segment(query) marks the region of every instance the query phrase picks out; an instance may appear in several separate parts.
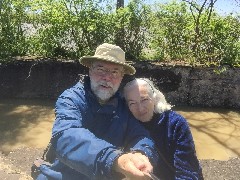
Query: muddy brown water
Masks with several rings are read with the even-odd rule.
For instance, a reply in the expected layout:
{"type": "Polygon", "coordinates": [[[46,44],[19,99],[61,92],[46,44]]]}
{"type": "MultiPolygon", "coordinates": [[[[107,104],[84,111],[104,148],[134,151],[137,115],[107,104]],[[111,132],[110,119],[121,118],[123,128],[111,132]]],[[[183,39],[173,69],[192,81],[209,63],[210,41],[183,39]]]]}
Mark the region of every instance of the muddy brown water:
{"type": "MultiPolygon", "coordinates": [[[[29,147],[42,148],[46,147],[51,135],[51,130],[54,119],[54,106],[55,102],[52,100],[45,100],[33,99],[29,100],[17,99],[5,99],[0,101],[0,151],[8,152],[20,147],[29,147]]],[[[174,109],[181,114],[187,119],[191,129],[196,147],[197,154],[199,159],[209,159],[226,160],[232,157],[240,157],[240,112],[235,110],[202,108],[186,107],[178,107],[174,109]]]]}

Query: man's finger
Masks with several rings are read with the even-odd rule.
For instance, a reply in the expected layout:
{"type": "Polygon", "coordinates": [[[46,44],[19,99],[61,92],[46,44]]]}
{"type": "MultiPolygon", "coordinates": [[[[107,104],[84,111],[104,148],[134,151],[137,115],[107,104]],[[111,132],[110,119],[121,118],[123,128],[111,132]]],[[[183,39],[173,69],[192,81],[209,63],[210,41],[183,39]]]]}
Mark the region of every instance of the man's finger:
{"type": "Polygon", "coordinates": [[[137,167],[142,171],[146,172],[150,172],[154,169],[153,168],[148,158],[144,155],[140,153],[134,153],[132,157],[133,157],[132,159],[137,167]]]}

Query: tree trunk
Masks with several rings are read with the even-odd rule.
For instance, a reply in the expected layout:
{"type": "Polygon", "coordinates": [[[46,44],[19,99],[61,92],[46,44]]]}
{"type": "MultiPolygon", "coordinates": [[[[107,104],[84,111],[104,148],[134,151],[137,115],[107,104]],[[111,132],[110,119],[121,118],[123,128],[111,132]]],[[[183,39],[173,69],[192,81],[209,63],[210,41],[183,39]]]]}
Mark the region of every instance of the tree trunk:
{"type": "Polygon", "coordinates": [[[117,5],[116,9],[118,9],[122,7],[124,7],[124,0],[117,0],[117,5]]]}
{"type": "MultiPolygon", "coordinates": [[[[125,32],[124,34],[124,28],[122,24],[122,28],[120,28],[115,37],[115,41],[116,45],[120,46],[120,47],[124,49],[122,50],[125,50],[124,45],[124,36],[125,32]]],[[[124,7],[124,0],[117,0],[117,5],[116,10],[117,10],[122,7],[123,9],[124,7]]]]}

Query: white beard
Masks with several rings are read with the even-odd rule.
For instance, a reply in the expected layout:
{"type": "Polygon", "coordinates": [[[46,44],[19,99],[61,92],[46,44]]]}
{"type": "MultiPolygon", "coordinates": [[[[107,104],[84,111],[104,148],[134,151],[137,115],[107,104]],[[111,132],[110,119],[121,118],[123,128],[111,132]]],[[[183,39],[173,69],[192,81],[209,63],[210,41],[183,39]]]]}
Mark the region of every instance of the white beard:
{"type": "Polygon", "coordinates": [[[92,90],[97,97],[102,101],[106,101],[110,99],[116,92],[118,90],[119,86],[115,86],[115,87],[111,84],[113,83],[102,81],[97,82],[92,79],[90,80],[91,88],[92,90]],[[107,86],[112,88],[108,90],[99,89],[100,84],[101,85],[107,86]]]}

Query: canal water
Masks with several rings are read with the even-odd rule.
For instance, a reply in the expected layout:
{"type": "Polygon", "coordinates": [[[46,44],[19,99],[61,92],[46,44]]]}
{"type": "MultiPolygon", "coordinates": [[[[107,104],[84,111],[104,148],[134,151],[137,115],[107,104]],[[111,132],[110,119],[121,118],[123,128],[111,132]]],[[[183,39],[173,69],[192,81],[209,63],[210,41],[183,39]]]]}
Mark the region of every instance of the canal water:
{"type": "MultiPolygon", "coordinates": [[[[0,151],[7,152],[13,151],[15,149],[21,147],[27,147],[44,148],[49,141],[51,134],[51,130],[54,119],[54,107],[55,101],[51,100],[27,99],[29,100],[17,99],[0,99],[0,151]]],[[[196,147],[197,154],[199,159],[209,159],[226,160],[232,157],[240,157],[240,112],[235,110],[206,108],[182,107],[173,108],[187,119],[191,129],[196,147]]]]}

